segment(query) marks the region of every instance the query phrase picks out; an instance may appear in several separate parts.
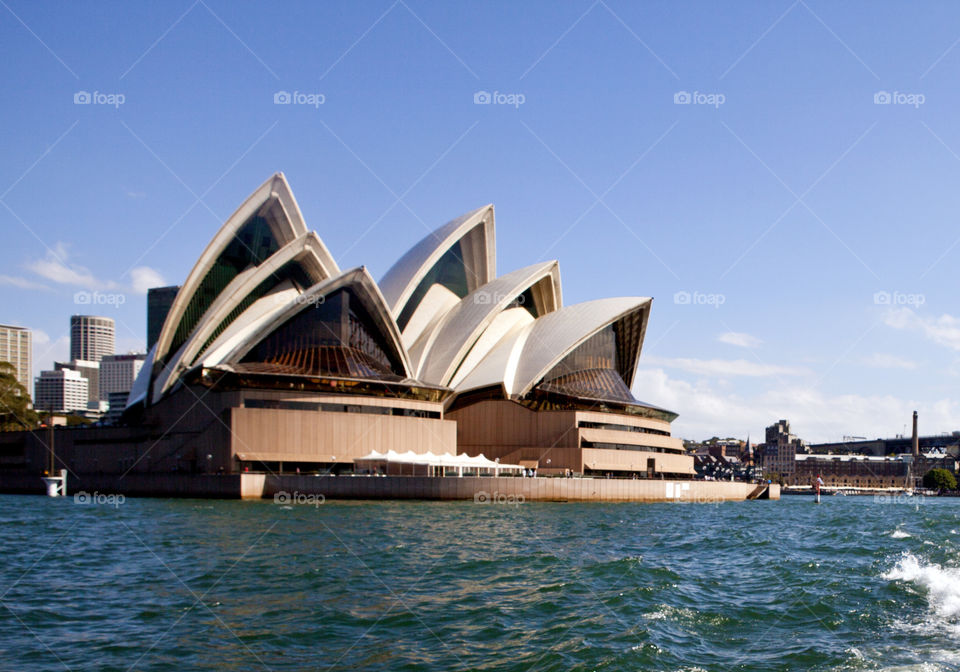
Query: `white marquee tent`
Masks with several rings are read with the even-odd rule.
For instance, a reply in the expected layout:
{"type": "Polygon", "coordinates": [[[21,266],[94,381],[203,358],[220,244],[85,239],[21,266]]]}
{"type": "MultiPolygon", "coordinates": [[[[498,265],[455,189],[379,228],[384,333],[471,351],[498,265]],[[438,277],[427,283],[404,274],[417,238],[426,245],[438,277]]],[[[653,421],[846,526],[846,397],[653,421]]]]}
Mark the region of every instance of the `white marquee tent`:
{"type": "Polygon", "coordinates": [[[413,475],[450,475],[463,476],[465,472],[475,472],[480,475],[484,472],[497,477],[503,472],[522,472],[523,466],[515,464],[505,464],[489,459],[482,455],[470,456],[464,453],[457,455],[446,453],[436,454],[429,452],[418,454],[411,451],[401,453],[391,450],[385,453],[374,451],[363,457],[354,460],[356,469],[384,473],[399,473],[413,475]]]}

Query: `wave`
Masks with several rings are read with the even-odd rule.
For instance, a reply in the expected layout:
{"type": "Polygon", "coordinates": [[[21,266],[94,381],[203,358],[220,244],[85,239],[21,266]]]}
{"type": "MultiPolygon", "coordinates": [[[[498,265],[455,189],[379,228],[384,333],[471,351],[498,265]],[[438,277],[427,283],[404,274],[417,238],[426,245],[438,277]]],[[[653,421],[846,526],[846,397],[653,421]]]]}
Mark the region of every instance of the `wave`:
{"type": "Polygon", "coordinates": [[[909,552],[903,555],[895,567],[882,575],[883,579],[904,581],[916,584],[926,589],[930,605],[939,615],[947,618],[960,616],[960,569],[943,567],[935,563],[925,563],[909,552]]]}
{"type": "Polygon", "coordinates": [[[908,538],[912,537],[912,535],[904,531],[898,529],[891,532],[890,536],[895,539],[901,539],[908,538]]]}

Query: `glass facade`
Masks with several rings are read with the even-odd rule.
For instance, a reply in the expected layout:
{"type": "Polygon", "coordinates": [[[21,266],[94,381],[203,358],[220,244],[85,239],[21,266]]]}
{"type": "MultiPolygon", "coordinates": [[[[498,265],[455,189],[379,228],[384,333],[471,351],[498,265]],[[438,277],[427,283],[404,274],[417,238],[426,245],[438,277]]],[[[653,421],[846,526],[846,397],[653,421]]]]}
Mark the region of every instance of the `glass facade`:
{"type": "Polygon", "coordinates": [[[169,352],[176,352],[183,344],[206,311],[220,293],[237,275],[251,266],[257,266],[279,249],[278,242],[267,219],[258,214],[249,219],[237,232],[221,253],[195,291],[177,327],[169,352]]]}
{"type": "Polygon", "coordinates": [[[642,335],[643,311],[637,311],[600,330],[571,352],[547,373],[536,389],[545,392],[589,399],[595,399],[630,404],[637,403],[630,390],[627,381],[632,380],[642,335]]]}
{"type": "Polygon", "coordinates": [[[465,297],[468,292],[468,284],[462,247],[462,243],[458,241],[437,261],[420,282],[407,302],[397,321],[401,331],[405,329],[409,321],[429,289],[436,284],[442,285],[461,298],[465,297]]]}
{"type": "Polygon", "coordinates": [[[404,374],[402,363],[356,295],[350,289],[342,289],[324,297],[324,301],[308,306],[275,330],[250,351],[241,363],[246,370],[255,371],[309,375],[325,375],[348,378],[391,380],[403,380],[404,374]]]}
{"type": "Polygon", "coordinates": [[[168,286],[148,289],[147,296],[147,350],[151,350],[159,338],[164,322],[177,295],[180,286],[168,286]]]}
{"type": "Polygon", "coordinates": [[[203,345],[194,361],[228,328],[230,324],[254,303],[272,290],[279,284],[288,280],[302,292],[311,286],[312,282],[299,262],[292,260],[273,273],[271,278],[263,282],[240,301],[237,305],[219,324],[203,345]]]}

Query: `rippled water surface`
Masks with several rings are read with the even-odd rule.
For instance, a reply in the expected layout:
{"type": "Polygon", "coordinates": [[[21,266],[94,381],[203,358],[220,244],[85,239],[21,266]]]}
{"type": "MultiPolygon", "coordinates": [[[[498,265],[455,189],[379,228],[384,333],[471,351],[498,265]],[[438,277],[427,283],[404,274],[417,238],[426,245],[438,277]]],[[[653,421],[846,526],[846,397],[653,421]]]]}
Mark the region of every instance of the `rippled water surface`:
{"type": "Polygon", "coordinates": [[[460,670],[960,670],[960,499],[875,500],[857,497],[827,497],[819,507],[808,498],[712,505],[586,504],[363,503],[281,506],[271,502],[129,499],[116,506],[32,497],[0,496],[0,668],[7,670],[460,670]]]}

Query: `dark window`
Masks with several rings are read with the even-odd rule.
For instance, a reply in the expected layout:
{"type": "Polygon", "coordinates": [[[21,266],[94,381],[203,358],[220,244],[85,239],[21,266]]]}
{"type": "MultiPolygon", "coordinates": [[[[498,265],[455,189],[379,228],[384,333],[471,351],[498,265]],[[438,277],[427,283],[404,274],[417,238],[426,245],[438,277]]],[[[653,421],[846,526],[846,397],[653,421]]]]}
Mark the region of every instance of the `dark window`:
{"type": "Polygon", "coordinates": [[[313,375],[326,375],[347,378],[398,380],[403,378],[403,367],[396,354],[354,293],[347,288],[326,296],[323,302],[309,305],[279,327],[254,347],[241,362],[249,371],[313,375]]]}
{"type": "Polygon", "coordinates": [[[404,329],[429,289],[436,284],[442,285],[461,298],[465,297],[468,292],[468,284],[461,243],[458,241],[441,257],[427,273],[418,285],[407,302],[397,321],[400,329],[404,329]]]}
{"type": "Polygon", "coordinates": [[[188,305],[177,328],[169,352],[176,352],[187,339],[206,311],[223,289],[240,273],[251,266],[256,266],[279,249],[278,242],[272,231],[267,219],[258,214],[249,219],[237,232],[221,253],[197,288],[188,305]]]}

